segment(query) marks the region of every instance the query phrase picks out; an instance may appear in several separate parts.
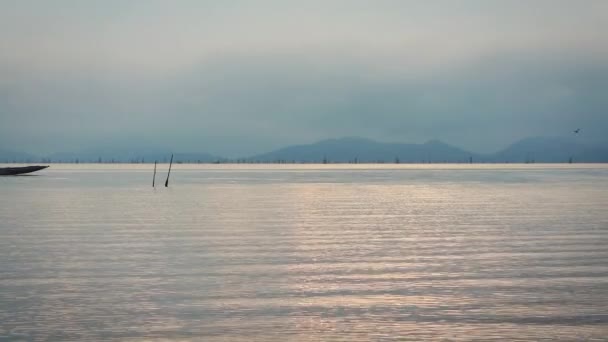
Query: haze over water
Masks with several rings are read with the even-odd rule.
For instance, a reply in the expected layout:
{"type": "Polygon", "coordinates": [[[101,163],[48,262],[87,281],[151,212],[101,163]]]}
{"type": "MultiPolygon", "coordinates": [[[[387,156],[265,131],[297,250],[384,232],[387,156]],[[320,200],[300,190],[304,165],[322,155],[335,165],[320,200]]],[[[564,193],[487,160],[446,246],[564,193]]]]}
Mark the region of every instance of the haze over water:
{"type": "Polygon", "coordinates": [[[145,340],[149,339],[194,340],[405,340],[604,340],[608,334],[608,168],[604,165],[174,165],[169,188],[163,188],[166,165],[159,165],[156,190],[151,187],[152,165],[56,165],[33,176],[0,177],[0,340],[145,340]]]}

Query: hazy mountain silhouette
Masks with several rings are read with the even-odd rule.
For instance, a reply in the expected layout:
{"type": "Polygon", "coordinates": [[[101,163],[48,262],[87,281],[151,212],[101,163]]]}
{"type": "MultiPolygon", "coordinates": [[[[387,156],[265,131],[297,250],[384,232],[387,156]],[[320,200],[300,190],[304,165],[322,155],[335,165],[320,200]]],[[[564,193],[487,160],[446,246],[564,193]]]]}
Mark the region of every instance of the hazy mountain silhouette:
{"type": "Polygon", "coordinates": [[[468,162],[470,157],[475,162],[507,162],[518,163],[533,162],[562,163],[567,162],[572,158],[572,162],[608,162],[608,143],[587,143],[578,141],[573,138],[557,137],[535,137],[523,139],[496,153],[490,154],[481,154],[468,151],[437,140],[432,140],[423,144],[383,143],[363,138],[350,137],[338,139],[329,139],[306,145],[296,145],[283,148],[267,153],[251,157],[246,159],[267,162],[285,161],[320,162],[325,159],[329,162],[391,162],[397,161],[408,163],[468,162]]]}
{"type": "MultiPolygon", "coordinates": [[[[56,162],[73,162],[77,160],[80,162],[138,162],[168,162],[172,153],[169,149],[162,148],[128,149],[114,148],[98,148],[94,149],[89,149],[78,152],[60,153],[55,153],[46,158],[56,162]]],[[[214,162],[218,160],[225,160],[223,158],[206,153],[174,153],[174,162],[200,162],[205,163],[214,162]]]]}
{"type": "Polygon", "coordinates": [[[0,150],[0,162],[9,163],[24,163],[36,161],[40,160],[40,157],[39,157],[26,153],[1,149],[0,150]]]}
{"type": "Polygon", "coordinates": [[[568,162],[571,157],[574,162],[608,162],[608,144],[594,144],[579,142],[572,138],[556,137],[535,137],[523,139],[517,142],[489,157],[494,161],[499,162],[509,161],[507,162],[568,162]]]}
{"type": "MultiPolygon", "coordinates": [[[[555,137],[536,137],[523,139],[494,154],[477,154],[437,140],[432,140],[422,144],[392,143],[385,143],[357,137],[347,137],[335,139],[329,139],[310,144],[289,146],[270,152],[238,159],[230,159],[207,153],[174,153],[174,162],[204,163],[236,161],[259,162],[299,162],[318,163],[323,162],[356,163],[373,163],[377,162],[392,163],[396,162],[405,163],[466,163],[472,158],[473,162],[508,162],[512,163],[535,162],[567,162],[571,159],[575,162],[608,162],[608,142],[600,143],[584,143],[573,138],[555,137]]],[[[94,162],[152,162],[156,160],[160,162],[168,162],[172,152],[164,148],[96,148],[74,153],[57,153],[43,157],[12,151],[0,150],[0,162],[94,162]]]]}
{"type": "Polygon", "coordinates": [[[367,139],[355,137],[347,137],[345,138],[323,140],[312,144],[291,146],[251,157],[245,159],[266,162],[285,161],[318,162],[325,160],[329,162],[393,162],[397,161],[411,163],[438,162],[467,162],[471,156],[477,157],[477,155],[447,144],[437,140],[432,140],[423,144],[383,143],[367,139]]]}

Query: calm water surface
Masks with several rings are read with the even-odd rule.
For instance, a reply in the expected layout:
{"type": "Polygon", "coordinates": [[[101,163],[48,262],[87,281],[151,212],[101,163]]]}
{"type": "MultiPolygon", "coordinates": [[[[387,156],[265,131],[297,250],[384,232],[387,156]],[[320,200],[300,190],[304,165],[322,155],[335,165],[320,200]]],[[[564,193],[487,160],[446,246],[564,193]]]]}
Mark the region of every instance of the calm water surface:
{"type": "MultiPolygon", "coordinates": [[[[406,165],[206,166],[174,165],[170,187],[151,189],[152,165],[56,165],[33,176],[0,177],[0,340],[260,340],[264,341],[375,340],[608,340],[608,165],[567,165],[406,165]]],[[[157,186],[163,184],[167,165],[160,165],[157,186]]]]}

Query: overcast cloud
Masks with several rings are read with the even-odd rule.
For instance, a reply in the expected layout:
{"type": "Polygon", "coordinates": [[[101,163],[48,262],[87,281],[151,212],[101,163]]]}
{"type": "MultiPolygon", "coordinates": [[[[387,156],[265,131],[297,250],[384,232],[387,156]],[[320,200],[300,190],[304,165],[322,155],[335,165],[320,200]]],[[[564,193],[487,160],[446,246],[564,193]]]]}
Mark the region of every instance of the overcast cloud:
{"type": "Polygon", "coordinates": [[[316,1],[48,1],[0,0],[0,148],[40,153],[77,150],[97,146],[163,146],[185,152],[203,151],[230,156],[241,156],[281,146],[332,137],[359,136],[385,141],[420,142],[436,138],[477,152],[491,152],[522,137],[568,135],[573,128],[582,127],[587,139],[602,139],[608,129],[608,1],[516,1],[316,1]]]}

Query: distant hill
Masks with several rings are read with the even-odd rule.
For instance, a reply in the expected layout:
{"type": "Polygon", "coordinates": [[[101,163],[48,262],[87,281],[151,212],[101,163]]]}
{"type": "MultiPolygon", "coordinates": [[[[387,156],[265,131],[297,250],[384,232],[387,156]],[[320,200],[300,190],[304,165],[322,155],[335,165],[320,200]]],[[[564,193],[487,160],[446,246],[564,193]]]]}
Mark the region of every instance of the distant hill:
{"type": "Polygon", "coordinates": [[[535,137],[523,139],[517,142],[491,156],[492,160],[498,162],[539,162],[543,163],[568,162],[571,157],[574,162],[608,162],[608,144],[591,144],[578,142],[571,138],[555,137],[535,137]]]}
{"type": "Polygon", "coordinates": [[[373,162],[393,162],[397,161],[411,163],[438,162],[468,162],[470,157],[478,160],[480,156],[436,140],[433,140],[423,144],[383,143],[367,139],[355,137],[347,137],[345,138],[324,140],[312,144],[291,146],[283,148],[270,152],[250,157],[245,159],[249,161],[272,162],[282,161],[289,162],[293,161],[304,162],[341,162],[360,162],[364,163],[373,162]]]}
{"type": "MultiPolygon", "coordinates": [[[[546,163],[566,163],[572,158],[572,162],[608,162],[608,143],[583,143],[572,138],[556,137],[536,137],[523,139],[494,154],[477,154],[437,140],[432,140],[422,144],[392,143],[385,143],[357,137],[346,137],[337,139],[329,139],[310,144],[290,146],[266,153],[238,159],[230,159],[206,153],[174,153],[174,162],[178,163],[251,162],[260,162],[273,163],[277,162],[340,163],[445,163],[467,163],[472,157],[473,162],[523,163],[527,162],[546,163]]],[[[19,152],[0,150],[0,162],[32,163],[67,162],[95,163],[100,161],[105,163],[114,162],[168,162],[172,151],[162,148],[127,149],[117,148],[95,148],[72,153],[56,153],[49,156],[41,157],[19,152]]]]}
{"type": "MultiPolygon", "coordinates": [[[[135,149],[131,150],[127,149],[107,148],[97,148],[85,150],[79,152],[61,153],[55,153],[47,158],[54,162],[102,162],[134,162],[138,163],[143,162],[154,162],[155,160],[161,162],[169,162],[172,152],[162,148],[153,149],[135,149]]],[[[224,158],[206,153],[174,153],[174,162],[197,162],[206,163],[215,162],[219,160],[226,160],[224,158]]]]}
{"type": "Polygon", "coordinates": [[[469,162],[470,158],[475,162],[498,162],[523,163],[527,162],[548,163],[566,163],[572,158],[572,162],[608,162],[608,143],[582,143],[571,138],[557,137],[535,137],[523,139],[494,154],[479,154],[461,149],[437,140],[432,140],[423,144],[383,143],[367,139],[354,137],[324,140],[311,144],[290,146],[266,153],[247,158],[248,161],[273,162],[321,162],[325,160],[329,162],[393,162],[397,161],[407,163],[438,163],[442,162],[453,163],[469,162]]]}
{"type": "Polygon", "coordinates": [[[40,160],[40,157],[35,156],[31,154],[20,152],[0,149],[0,163],[22,163],[35,162],[40,160]]]}

